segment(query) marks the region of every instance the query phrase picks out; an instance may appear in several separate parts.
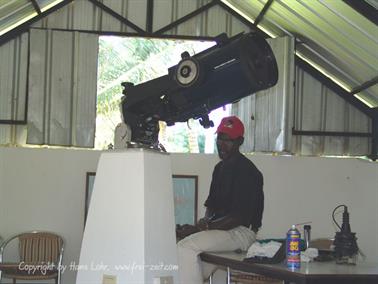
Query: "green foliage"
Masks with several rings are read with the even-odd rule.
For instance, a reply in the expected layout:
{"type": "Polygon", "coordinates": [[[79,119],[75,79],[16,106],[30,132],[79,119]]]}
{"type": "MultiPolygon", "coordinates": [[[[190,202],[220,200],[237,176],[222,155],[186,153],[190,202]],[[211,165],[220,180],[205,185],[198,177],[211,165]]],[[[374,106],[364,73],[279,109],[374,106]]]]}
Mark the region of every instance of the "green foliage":
{"type": "Polygon", "coordinates": [[[200,134],[198,137],[198,141],[199,151],[201,153],[205,153],[205,136],[204,134],[200,134]]]}
{"type": "MultiPolygon", "coordinates": [[[[105,149],[113,140],[113,134],[115,126],[121,121],[121,117],[119,106],[122,95],[121,82],[130,82],[137,84],[153,79],[166,74],[169,67],[177,64],[181,58],[180,54],[184,51],[194,54],[208,47],[208,43],[204,45],[197,42],[174,40],[162,40],[150,39],[113,37],[105,36],[99,39],[98,75],[97,106],[96,135],[96,148],[105,149]]],[[[188,130],[185,123],[173,131],[169,131],[165,143],[169,144],[168,148],[170,152],[189,152],[188,130]]],[[[202,153],[204,150],[204,135],[199,137],[199,148],[202,153]]]]}
{"type": "Polygon", "coordinates": [[[168,137],[167,141],[170,146],[168,146],[169,152],[177,152],[188,153],[190,152],[189,147],[189,143],[188,138],[187,131],[185,127],[176,127],[175,131],[170,135],[168,137]]]}

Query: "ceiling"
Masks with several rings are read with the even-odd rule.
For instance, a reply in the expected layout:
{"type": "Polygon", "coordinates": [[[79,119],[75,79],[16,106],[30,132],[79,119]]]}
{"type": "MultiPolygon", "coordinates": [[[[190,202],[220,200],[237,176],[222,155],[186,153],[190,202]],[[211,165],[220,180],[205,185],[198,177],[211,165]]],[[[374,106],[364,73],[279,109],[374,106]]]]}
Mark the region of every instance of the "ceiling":
{"type": "Polygon", "coordinates": [[[277,0],[273,1],[265,0],[248,1],[230,0],[224,0],[225,3],[254,22],[258,21],[257,26],[272,37],[289,35],[297,38],[296,55],[320,70],[348,92],[355,96],[370,107],[378,107],[378,42],[377,11],[378,1],[368,0],[370,1],[357,0],[361,3],[364,3],[363,8],[353,7],[348,4],[358,1],[326,0],[277,0]],[[370,19],[368,10],[375,11],[370,19]],[[264,16],[258,18],[265,7],[264,16]]]}
{"type": "MultiPolygon", "coordinates": [[[[245,22],[271,37],[278,37],[288,35],[296,38],[296,52],[297,64],[312,69],[323,78],[331,82],[348,101],[363,105],[368,110],[378,107],[378,12],[377,14],[378,0],[221,0],[209,0],[208,3],[220,5],[245,22]]],[[[46,15],[73,1],[71,0],[0,0],[0,44],[16,36],[27,28],[33,21],[46,15]]],[[[89,1],[103,5],[101,1],[89,0],[89,1]]],[[[146,0],[151,3],[158,5],[158,1],[146,0]]]]}

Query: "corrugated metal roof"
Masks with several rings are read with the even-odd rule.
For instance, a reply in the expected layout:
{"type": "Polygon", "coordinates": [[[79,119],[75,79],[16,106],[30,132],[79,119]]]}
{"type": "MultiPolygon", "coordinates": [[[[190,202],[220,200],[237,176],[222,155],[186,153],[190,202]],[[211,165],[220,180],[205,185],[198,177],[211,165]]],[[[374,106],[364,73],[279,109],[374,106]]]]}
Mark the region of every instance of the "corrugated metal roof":
{"type": "MultiPolygon", "coordinates": [[[[377,81],[378,71],[378,26],[370,21],[343,1],[339,0],[274,0],[257,26],[273,37],[288,35],[297,37],[296,54],[300,57],[319,69],[347,91],[351,92],[365,83],[373,80],[377,81]]],[[[254,22],[268,0],[245,1],[233,0],[222,0],[228,5],[254,22]]],[[[366,104],[371,107],[378,107],[378,87],[377,84],[355,95],[366,104]]],[[[371,10],[378,6],[377,1],[370,0],[365,3],[371,4],[371,10]]]]}
{"type": "Polygon", "coordinates": [[[39,14],[53,7],[64,0],[34,0],[34,2],[30,0],[0,0],[0,36],[10,31],[20,25],[35,17],[39,14]]]}
{"type": "MultiPolygon", "coordinates": [[[[328,76],[335,82],[370,107],[378,107],[378,28],[368,15],[364,15],[348,4],[352,0],[237,0],[220,0],[252,23],[258,21],[257,27],[274,37],[288,35],[297,37],[296,54],[328,76]]],[[[69,0],[0,0],[0,37],[30,19],[61,3],[69,3],[69,0]]],[[[374,20],[378,4],[378,0],[361,0],[354,4],[368,6],[369,14],[373,14],[374,20]]],[[[158,0],[154,0],[155,6],[164,4],[158,0]]]]}
{"type": "Polygon", "coordinates": [[[37,15],[37,13],[31,1],[26,0],[0,0],[0,35],[1,35],[7,32],[20,24],[37,15]]]}

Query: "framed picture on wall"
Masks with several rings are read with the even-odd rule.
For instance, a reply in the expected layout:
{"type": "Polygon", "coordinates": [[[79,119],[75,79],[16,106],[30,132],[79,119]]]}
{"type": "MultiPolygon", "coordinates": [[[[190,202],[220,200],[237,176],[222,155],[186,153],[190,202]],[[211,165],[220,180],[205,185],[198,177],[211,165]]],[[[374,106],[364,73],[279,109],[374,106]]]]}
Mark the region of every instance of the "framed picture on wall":
{"type": "Polygon", "coordinates": [[[192,175],[173,175],[173,185],[174,201],[175,223],[181,225],[186,224],[190,224],[195,225],[197,221],[197,209],[198,187],[198,176],[192,175]]]}
{"type": "Polygon", "coordinates": [[[85,208],[84,217],[84,225],[85,225],[87,217],[89,207],[92,194],[93,190],[94,183],[96,174],[95,172],[87,172],[86,175],[86,182],[85,195],[85,199],[84,210],[85,208]]]}

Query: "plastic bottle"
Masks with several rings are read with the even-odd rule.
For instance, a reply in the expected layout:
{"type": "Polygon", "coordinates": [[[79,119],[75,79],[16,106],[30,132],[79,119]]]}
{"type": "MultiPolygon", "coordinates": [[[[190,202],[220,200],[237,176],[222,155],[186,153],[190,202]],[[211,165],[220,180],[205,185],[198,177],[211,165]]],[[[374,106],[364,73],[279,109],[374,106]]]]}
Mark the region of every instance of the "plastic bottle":
{"type": "Polygon", "coordinates": [[[295,225],[293,225],[287,233],[286,244],[286,260],[288,268],[292,269],[296,269],[300,268],[300,233],[297,229],[295,225]]]}

